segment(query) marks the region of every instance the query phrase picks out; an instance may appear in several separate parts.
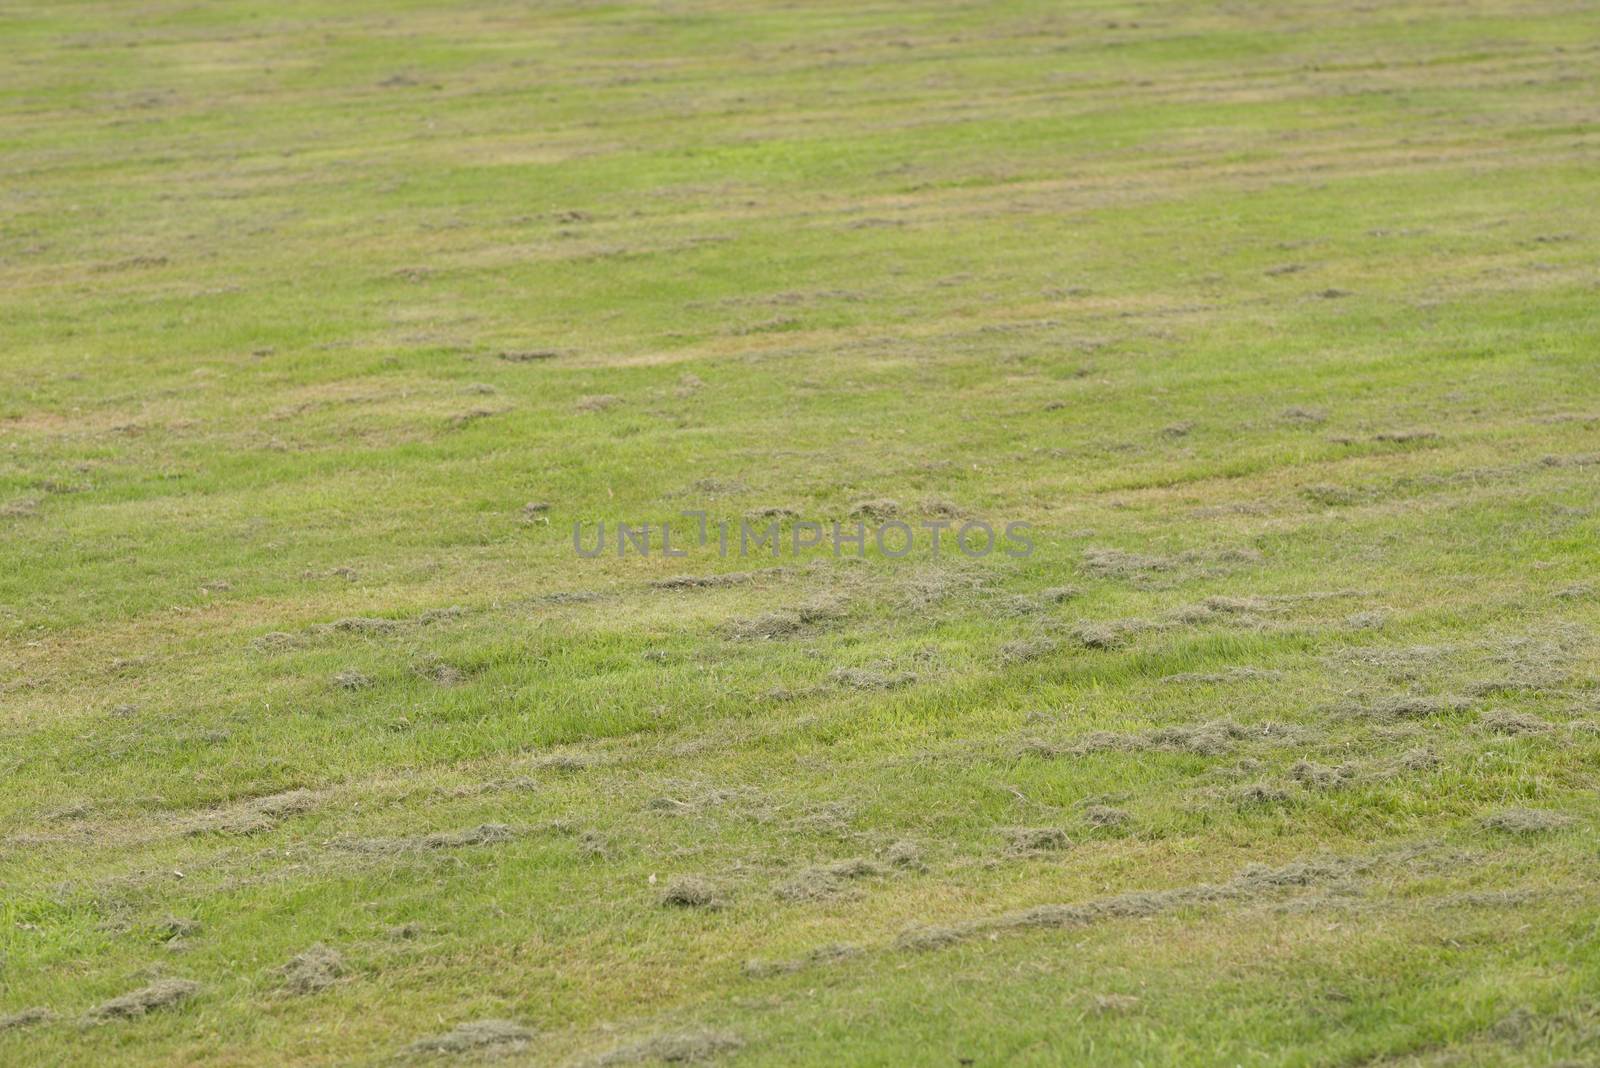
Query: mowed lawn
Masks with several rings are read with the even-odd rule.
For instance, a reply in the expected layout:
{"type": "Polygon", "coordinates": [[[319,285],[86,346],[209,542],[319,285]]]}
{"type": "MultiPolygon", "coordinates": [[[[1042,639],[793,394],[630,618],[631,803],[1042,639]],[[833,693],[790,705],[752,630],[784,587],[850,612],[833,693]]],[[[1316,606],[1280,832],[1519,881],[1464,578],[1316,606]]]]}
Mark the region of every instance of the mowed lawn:
{"type": "Polygon", "coordinates": [[[1585,0],[1201,3],[721,2],[23,0],[0,9],[0,1065],[726,1064],[731,1065],[1582,1065],[1600,1054],[1600,9],[1585,0]],[[933,552],[927,522],[1029,524],[1032,554],[933,552]],[[914,551],[793,549],[795,531],[860,522],[910,526],[914,551]],[[721,556],[680,513],[779,528],[782,552],[721,556]],[[687,556],[616,552],[615,525],[670,523],[687,556]]]}

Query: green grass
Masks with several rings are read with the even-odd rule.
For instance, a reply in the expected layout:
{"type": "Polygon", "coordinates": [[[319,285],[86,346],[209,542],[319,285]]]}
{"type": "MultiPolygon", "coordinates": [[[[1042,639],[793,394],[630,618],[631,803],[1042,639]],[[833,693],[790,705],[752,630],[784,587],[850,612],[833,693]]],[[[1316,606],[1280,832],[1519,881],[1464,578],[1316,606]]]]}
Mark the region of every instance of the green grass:
{"type": "Polygon", "coordinates": [[[217,3],[81,0],[0,11],[0,1017],[43,1006],[44,1022],[0,1021],[0,1064],[581,1064],[670,1053],[734,1064],[1545,1065],[1600,1056],[1599,777],[1600,311],[1596,9],[1587,3],[961,4],[217,3]],[[917,525],[943,501],[969,516],[1032,524],[1032,556],[860,558],[577,557],[572,524],[739,518],[773,506],[828,524],[879,498],[917,525]],[[478,1019],[514,1020],[533,1038],[435,1058],[407,1046],[478,1019]],[[134,1019],[93,1022],[94,1007],[162,979],[197,981],[197,994],[134,1019]],[[319,942],[344,958],[330,985],[296,993],[282,967],[319,942]],[[704,879],[717,908],[663,905],[667,884],[704,879]],[[666,589],[661,579],[754,571],[735,582],[666,589]],[[1495,816],[1545,812],[1549,828],[1516,833],[1495,816]],[[1018,831],[1064,831],[1055,848],[1019,848],[1018,831]]]}

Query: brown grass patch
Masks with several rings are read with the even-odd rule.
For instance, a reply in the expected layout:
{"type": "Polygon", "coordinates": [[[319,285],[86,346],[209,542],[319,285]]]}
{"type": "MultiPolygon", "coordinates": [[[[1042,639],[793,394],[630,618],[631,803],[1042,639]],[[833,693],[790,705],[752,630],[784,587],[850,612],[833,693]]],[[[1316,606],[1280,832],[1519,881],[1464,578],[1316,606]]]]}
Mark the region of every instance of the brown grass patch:
{"type": "Polygon", "coordinates": [[[512,1052],[523,1049],[536,1037],[534,1032],[511,1021],[490,1019],[460,1024],[447,1033],[418,1040],[406,1047],[406,1052],[412,1054],[454,1054],[485,1051],[512,1052]]]}
{"type": "Polygon", "coordinates": [[[1481,822],[1486,828],[1513,834],[1534,834],[1561,829],[1570,826],[1574,821],[1572,817],[1552,811],[1523,808],[1507,808],[1484,817],[1481,822]]]}
{"type": "Polygon", "coordinates": [[[135,1019],[156,1010],[178,1004],[196,995],[201,988],[197,982],[181,979],[161,979],[145,987],[106,1001],[88,1012],[89,1019],[100,1021],[135,1019]]]}
{"type": "Polygon", "coordinates": [[[294,957],[280,969],[284,989],[293,994],[300,995],[314,994],[335,985],[346,972],[345,960],[339,952],[321,943],[317,943],[294,957]]]}
{"type": "Polygon", "coordinates": [[[722,893],[716,884],[703,877],[691,875],[675,875],[668,879],[660,895],[660,904],[670,907],[704,909],[714,909],[722,907],[725,903],[722,893]]]}

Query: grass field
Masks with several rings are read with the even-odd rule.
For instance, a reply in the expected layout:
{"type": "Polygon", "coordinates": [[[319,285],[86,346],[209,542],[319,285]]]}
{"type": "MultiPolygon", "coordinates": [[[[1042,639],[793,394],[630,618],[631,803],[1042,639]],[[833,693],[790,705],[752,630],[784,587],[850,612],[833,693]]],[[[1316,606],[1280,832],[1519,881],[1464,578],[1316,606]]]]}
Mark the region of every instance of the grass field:
{"type": "Polygon", "coordinates": [[[870,3],[26,0],[0,9],[0,1055],[3,1065],[650,1064],[809,1065],[1593,1065],[1600,1040],[1600,9],[1585,0],[1201,3],[870,3]],[[780,555],[577,553],[573,525],[673,522],[778,522],[780,555]],[[913,552],[791,550],[796,529],[858,521],[912,526],[913,552]],[[1029,524],[1032,554],[933,552],[927,520],[1029,524]]]}

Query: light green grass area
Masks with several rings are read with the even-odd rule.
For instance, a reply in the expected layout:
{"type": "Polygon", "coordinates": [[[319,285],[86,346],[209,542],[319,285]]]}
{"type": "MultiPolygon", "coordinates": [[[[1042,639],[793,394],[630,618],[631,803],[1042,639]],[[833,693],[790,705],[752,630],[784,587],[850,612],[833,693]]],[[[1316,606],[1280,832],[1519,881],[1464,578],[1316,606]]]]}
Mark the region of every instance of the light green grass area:
{"type": "Polygon", "coordinates": [[[0,9],[0,1065],[721,1064],[734,1065],[1582,1065],[1600,1058],[1600,9],[1586,0],[1379,3],[701,2],[23,0],[0,9]],[[577,556],[572,525],[685,522],[680,513],[853,524],[863,501],[877,517],[1030,523],[1031,556],[907,555],[577,556]]]}

